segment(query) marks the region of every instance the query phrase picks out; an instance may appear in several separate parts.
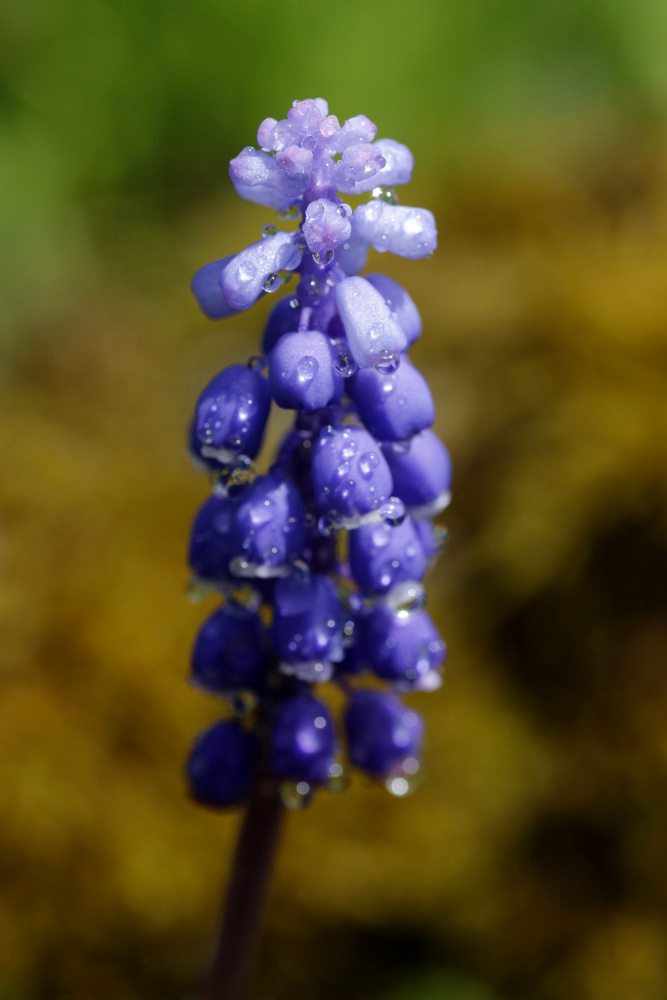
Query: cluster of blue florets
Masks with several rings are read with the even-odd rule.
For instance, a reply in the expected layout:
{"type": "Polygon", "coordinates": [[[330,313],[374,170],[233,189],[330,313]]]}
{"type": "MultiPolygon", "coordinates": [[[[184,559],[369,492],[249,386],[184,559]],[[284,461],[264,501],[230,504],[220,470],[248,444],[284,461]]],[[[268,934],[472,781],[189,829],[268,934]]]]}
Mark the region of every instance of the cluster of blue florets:
{"type": "Polygon", "coordinates": [[[231,806],[247,797],[258,774],[280,778],[287,804],[305,802],[317,786],[341,786],[347,761],[404,795],[418,770],[424,722],[400,701],[401,692],[437,688],[446,648],[424,606],[423,578],[441,546],[442,534],[432,521],[450,501],[451,465],[447,450],[431,429],[435,408],[427,383],[405,354],[421,332],[421,319],[412,298],[396,282],[378,273],[359,276],[371,247],[414,259],[432,255],[438,234],[429,211],[399,205],[393,187],[410,181],[413,159],[408,148],[390,139],[375,140],[376,126],[363,115],[339,124],[322,99],[295,102],[285,120],[265,119],[258,131],[259,150],[249,146],[230,164],[230,176],[239,195],[301,222],[293,232],[266,225],[260,240],[235,255],[206,265],[195,276],[191,287],[204,313],[214,319],[231,316],[297,277],[297,287],[276,303],[265,326],[261,356],[227,367],[210,382],[197,401],[188,444],[193,457],[212,477],[213,490],[195,517],[188,556],[195,581],[222,594],[222,604],[201,626],[192,655],[192,681],[229,701],[235,712],[199,737],[188,760],[188,780],[195,799],[212,806],[231,806]],[[259,476],[253,463],[261,448],[272,402],[296,415],[269,472],[259,476]],[[344,741],[317,686],[336,683],[345,694],[344,741]],[[372,195],[353,211],[340,195],[372,195]]]}

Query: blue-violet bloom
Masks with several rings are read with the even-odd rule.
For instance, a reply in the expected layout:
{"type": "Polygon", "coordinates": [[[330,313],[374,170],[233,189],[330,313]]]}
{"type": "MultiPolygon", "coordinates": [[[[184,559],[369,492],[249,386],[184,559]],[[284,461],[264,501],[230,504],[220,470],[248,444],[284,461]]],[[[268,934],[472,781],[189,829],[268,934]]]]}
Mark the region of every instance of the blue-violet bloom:
{"type": "Polygon", "coordinates": [[[294,282],[268,315],[259,356],[228,366],[207,384],[196,403],[187,441],[194,463],[211,477],[212,490],[194,519],[188,556],[196,590],[216,593],[220,602],[199,629],[192,653],[191,682],[226,701],[227,716],[196,739],[185,772],[194,799],[217,809],[246,801],[258,777],[274,777],[288,806],[305,805],[318,787],[342,788],[350,765],[381,781],[398,797],[409,791],[419,770],[424,723],[397,695],[437,688],[447,650],[425,608],[424,578],[438,554],[445,533],[433,521],[450,500],[451,462],[446,448],[432,429],[436,409],[428,385],[406,353],[422,332],[421,315],[409,294],[395,281],[379,273],[361,274],[371,248],[412,259],[431,257],[438,239],[433,216],[427,209],[400,205],[394,188],[411,180],[414,157],[402,143],[377,136],[377,126],[362,114],[340,124],[323,99],[295,101],[284,119],[267,118],[259,125],[256,148],[248,145],[230,164],[230,178],[239,196],[277,211],[277,225],[268,221],[256,243],[202,267],[194,276],[191,288],[206,317],[225,320],[294,282]],[[261,450],[272,402],[295,415],[272,464],[260,476],[254,463],[261,450]],[[324,697],[329,683],[340,687],[348,703],[339,726],[324,697]],[[350,195],[366,197],[353,211],[344,197],[350,195]]]}

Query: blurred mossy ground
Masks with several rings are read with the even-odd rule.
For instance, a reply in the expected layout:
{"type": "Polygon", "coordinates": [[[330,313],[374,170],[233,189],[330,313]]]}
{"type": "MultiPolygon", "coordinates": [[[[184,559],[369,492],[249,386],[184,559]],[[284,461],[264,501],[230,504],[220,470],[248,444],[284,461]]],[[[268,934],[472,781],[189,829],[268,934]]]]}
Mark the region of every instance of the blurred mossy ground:
{"type": "MultiPolygon", "coordinates": [[[[666,885],[667,551],[667,349],[667,182],[660,136],[629,146],[621,133],[609,147],[569,154],[532,169],[473,160],[447,176],[447,189],[413,193],[436,209],[441,242],[434,260],[415,264],[376,257],[370,265],[400,278],[420,305],[426,331],[412,354],[429,378],[438,406],[437,429],[451,447],[456,473],[450,544],[429,581],[430,607],[449,643],[451,664],[441,692],[411,699],[427,717],[426,782],[412,799],[396,800],[357,777],[344,796],[319,795],[312,808],[289,819],[271,902],[256,997],[483,1000],[661,1000],[667,993],[666,885]]],[[[269,302],[227,324],[206,324],[187,295],[186,278],[200,263],[253,239],[267,214],[256,207],[221,200],[161,226],[127,225],[123,257],[57,322],[34,328],[14,357],[3,395],[0,758],[0,995],[13,1000],[65,997],[186,998],[205,964],[237,820],[199,811],[184,799],[180,767],[192,736],[219,708],[184,685],[191,639],[205,609],[184,600],[184,552],[190,519],[207,486],[188,466],[182,442],[193,398],[214,371],[253,352],[269,302]]]]}
{"type": "Polygon", "coordinates": [[[120,0],[11,0],[3,5],[0,35],[0,445],[2,460],[0,516],[0,996],[4,1000],[183,1000],[193,996],[210,948],[237,819],[201,813],[184,799],[180,768],[193,734],[216,715],[216,705],[184,684],[192,636],[208,608],[186,604],[184,553],[191,518],[207,487],[189,468],[182,446],[193,400],[214,371],[255,351],[269,300],[226,325],[206,323],[187,294],[187,280],[198,266],[254,240],[271,213],[230,199],[225,162],[247,143],[262,116],[282,114],[294,97],[321,94],[341,118],[362,111],[416,153],[415,183],[401,197],[436,211],[441,243],[433,261],[370,260],[406,285],[423,313],[425,332],[412,354],[434,387],[438,431],[451,447],[456,473],[450,544],[429,581],[430,607],[451,649],[444,689],[411,699],[427,717],[426,782],[414,797],[399,801],[357,778],[345,796],[320,795],[310,810],[290,818],[276,876],[255,997],[267,1000],[663,1000],[666,995],[667,535],[667,182],[665,5],[651,0],[496,0],[374,4],[292,5],[120,0]]]}

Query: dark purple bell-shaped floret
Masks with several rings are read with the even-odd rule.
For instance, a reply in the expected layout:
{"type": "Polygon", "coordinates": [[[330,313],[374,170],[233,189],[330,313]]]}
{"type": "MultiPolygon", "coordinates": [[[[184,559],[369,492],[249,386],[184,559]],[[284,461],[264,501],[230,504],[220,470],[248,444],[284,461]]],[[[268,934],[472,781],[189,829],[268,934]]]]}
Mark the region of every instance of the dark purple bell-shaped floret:
{"type": "Polygon", "coordinates": [[[298,555],[303,545],[305,536],[303,504],[297,487],[275,468],[266,475],[257,477],[250,487],[244,491],[236,509],[233,525],[234,547],[234,558],[229,569],[234,575],[267,577],[283,575],[289,562],[298,555]]]}
{"type": "Polygon", "coordinates": [[[199,632],[193,649],[191,679],[194,684],[214,693],[230,695],[237,691],[256,689],[261,684],[264,666],[262,644],[262,628],[260,618],[255,612],[231,600],[214,612],[203,624],[199,632]]]}
{"type": "Polygon", "coordinates": [[[406,336],[409,345],[415,342],[422,333],[422,321],[416,305],[408,293],[394,280],[382,274],[366,274],[365,279],[377,289],[382,295],[406,336]]]}
{"type": "Polygon", "coordinates": [[[380,604],[375,606],[362,624],[363,648],[367,661],[378,676],[391,682],[401,682],[413,687],[419,687],[421,682],[427,687],[433,686],[431,677],[444,661],[446,653],[445,647],[432,620],[426,611],[420,608],[411,611],[395,610],[388,606],[380,604]]]}
{"type": "Polygon", "coordinates": [[[252,785],[257,757],[258,747],[255,736],[242,730],[235,721],[221,721],[202,734],[194,744],[186,766],[186,775],[191,795],[201,804],[216,808],[221,808],[236,805],[248,797],[252,785]]]}
{"type": "Polygon", "coordinates": [[[232,530],[236,506],[236,501],[228,497],[213,494],[204,503],[196,515],[191,533],[189,551],[189,565],[199,579],[210,582],[221,582],[229,579],[229,563],[234,553],[232,530]]]}
{"type": "Polygon", "coordinates": [[[295,330],[298,326],[299,312],[297,300],[287,295],[278,301],[269,314],[264,330],[262,342],[262,350],[265,355],[272,350],[283,335],[295,330]]]}
{"type": "Polygon", "coordinates": [[[378,509],[382,503],[390,497],[392,490],[392,480],[388,465],[378,444],[365,429],[352,426],[336,428],[328,425],[320,434],[314,447],[311,467],[314,493],[321,512],[358,524],[363,516],[378,509]]]}
{"type": "Polygon", "coordinates": [[[426,557],[428,566],[430,566],[439,554],[446,538],[446,529],[438,527],[429,519],[421,519],[413,522],[426,557]]]}
{"type": "Polygon", "coordinates": [[[350,762],[377,778],[385,778],[398,771],[410,760],[418,758],[420,752],[424,725],[421,716],[401,703],[399,699],[389,694],[373,690],[363,690],[355,693],[346,714],[345,722],[350,762]]]}
{"type": "Polygon", "coordinates": [[[239,364],[234,364],[222,370],[206,387],[197,401],[191,436],[191,446],[194,452],[205,460],[216,460],[223,464],[233,463],[242,455],[253,459],[260,449],[270,409],[271,398],[268,380],[255,369],[239,364]]]}
{"type": "Polygon", "coordinates": [[[271,734],[270,764],[273,771],[279,776],[307,782],[312,785],[318,785],[327,781],[336,754],[335,727],[329,710],[323,702],[309,695],[299,695],[286,700],[278,708],[272,723],[271,734]]]}
{"type": "Polygon", "coordinates": [[[448,450],[432,430],[424,430],[410,441],[409,447],[392,445],[388,441],[383,450],[392,473],[395,494],[403,501],[410,510],[411,515],[416,518],[431,517],[447,506],[450,498],[452,471],[451,459],[448,450]]]}
{"type": "Polygon", "coordinates": [[[364,525],[349,533],[349,559],[352,576],[362,589],[368,592],[381,593],[386,592],[397,583],[405,581],[421,581],[426,571],[427,561],[412,519],[407,516],[402,523],[394,526],[385,522],[364,525]]]}
{"type": "Polygon", "coordinates": [[[435,407],[427,382],[404,355],[396,371],[383,373],[375,368],[360,369],[351,381],[350,392],[356,404],[358,413],[366,428],[375,438],[393,441],[404,441],[432,425],[435,418],[435,407]]]}
{"type": "Polygon", "coordinates": [[[269,355],[269,379],[273,400],[282,408],[306,410],[311,411],[324,408],[341,397],[343,392],[343,379],[334,366],[335,359],[330,339],[323,333],[315,330],[284,333],[269,355]]]}
{"type": "Polygon", "coordinates": [[[302,662],[339,660],[342,656],[342,608],[333,582],[329,577],[319,574],[295,573],[277,582],[274,594],[273,640],[278,653],[286,663],[294,664],[302,662]]]}

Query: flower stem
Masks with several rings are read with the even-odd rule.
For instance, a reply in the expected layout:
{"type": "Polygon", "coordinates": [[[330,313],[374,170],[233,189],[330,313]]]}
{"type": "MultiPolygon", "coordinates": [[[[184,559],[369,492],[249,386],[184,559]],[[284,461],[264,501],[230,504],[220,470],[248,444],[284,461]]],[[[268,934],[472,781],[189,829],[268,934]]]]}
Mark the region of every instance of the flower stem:
{"type": "Polygon", "coordinates": [[[285,811],[276,782],[259,778],[247,809],[241,828],[226,895],[217,950],[209,975],[203,1000],[241,1000],[249,980],[258,942],[262,913],[267,894],[285,811]]]}

